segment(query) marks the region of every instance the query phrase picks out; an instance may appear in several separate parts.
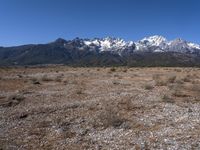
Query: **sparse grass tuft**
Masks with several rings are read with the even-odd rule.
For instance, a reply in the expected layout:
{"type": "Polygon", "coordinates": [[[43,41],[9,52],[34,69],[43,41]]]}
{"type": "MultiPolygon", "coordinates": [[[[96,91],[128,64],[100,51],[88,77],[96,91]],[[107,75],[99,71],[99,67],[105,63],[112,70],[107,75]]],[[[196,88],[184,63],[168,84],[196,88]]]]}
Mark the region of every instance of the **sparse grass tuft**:
{"type": "Polygon", "coordinates": [[[174,71],[178,72],[182,72],[182,70],[180,69],[176,69],[178,68],[174,69],[174,71]]]}
{"type": "Polygon", "coordinates": [[[174,100],[169,96],[165,94],[162,99],[163,99],[164,102],[170,103],[174,103],[174,100]]]}
{"type": "Polygon", "coordinates": [[[186,93],[180,90],[181,89],[177,89],[173,92],[173,96],[178,97],[188,97],[188,95],[186,94],[184,94],[186,93]]]}
{"type": "Polygon", "coordinates": [[[103,106],[103,109],[98,118],[99,122],[97,123],[101,123],[99,124],[103,125],[103,127],[107,128],[112,126],[113,127],[118,127],[123,124],[124,120],[119,114],[119,109],[114,105],[110,102],[109,101],[106,105],[106,102],[103,106]]]}
{"type": "Polygon", "coordinates": [[[9,96],[8,95],[6,102],[1,104],[2,106],[6,107],[10,107],[15,106],[22,102],[25,98],[22,94],[14,94],[9,96]]]}
{"type": "Polygon", "coordinates": [[[147,90],[151,90],[155,87],[154,86],[150,84],[147,84],[143,87],[147,90]]]}
{"type": "Polygon", "coordinates": [[[192,79],[191,75],[186,75],[183,79],[184,82],[191,82],[191,77],[192,79]]]}
{"type": "Polygon", "coordinates": [[[45,75],[42,76],[41,80],[45,82],[49,82],[54,80],[53,79],[49,77],[45,74],[45,75]]]}
{"type": "Polygon", "coordinates": [[[167,82],[162,78],[161,77],[159,74],[154,74],[153,77],[152,77],[155,82],[156,86],[166,86],[167,84],[167,82]]]}
{"type": "Polygon", "coordinates": [[[111,67],[110,70],[111,72],[115,72],[116,70],[116,68],[115,67],[111,67]]]}
{"type": "Polygon", "coordinates": [[[55,79],[56,82],[62,82],[63,75],[58,75],[60,76],[56,76],[55,79]]]}
{"type": "Polygon", "coordinates": [[[170,83],[174,83],[176,79],[176,75],[171,75],[173,76],[168,77],[167,82],[170,83]]]}

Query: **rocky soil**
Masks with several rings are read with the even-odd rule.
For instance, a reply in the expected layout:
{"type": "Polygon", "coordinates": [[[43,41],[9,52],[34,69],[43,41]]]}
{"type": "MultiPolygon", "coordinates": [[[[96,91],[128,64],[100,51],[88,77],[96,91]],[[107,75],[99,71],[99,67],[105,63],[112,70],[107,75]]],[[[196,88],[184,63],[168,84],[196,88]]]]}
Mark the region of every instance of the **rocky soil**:
{"type": "Polygon", "coordinates": [[[61,149],[78,150],[88,149],[95,150],[125,150],[129,149],[138,150],[158,149],[175,150],[188,150],[192,149],[196,150],[200,149],[200,69],[196,68],[91,68],[74,68],[62,66],[48,66],[50,67],[0,68],[0,150],[13,150],[17,149],[24,150],[48,149],[63,150],[61,149]]]}

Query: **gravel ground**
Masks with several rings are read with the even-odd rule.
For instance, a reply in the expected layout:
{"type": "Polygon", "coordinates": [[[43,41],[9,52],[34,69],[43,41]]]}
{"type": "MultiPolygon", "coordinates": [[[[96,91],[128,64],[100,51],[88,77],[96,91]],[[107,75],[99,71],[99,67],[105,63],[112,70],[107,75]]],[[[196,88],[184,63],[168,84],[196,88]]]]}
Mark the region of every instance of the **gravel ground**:
{"type": "Polygon", "coordinates": [[[22,150],[37,149],[60,149],[80,150],[84,149],[99,150],[124,150],[130,149],[137,150],[144,149],[183,150],[200,150],[200,69],[196,68],[127,68],[123,67],[115,68],[73,68],[62,66],[48,66],[50,67],[8,68],[0,68],[0,149],[5,150],[13,150],[18,149],[22,150]]]}

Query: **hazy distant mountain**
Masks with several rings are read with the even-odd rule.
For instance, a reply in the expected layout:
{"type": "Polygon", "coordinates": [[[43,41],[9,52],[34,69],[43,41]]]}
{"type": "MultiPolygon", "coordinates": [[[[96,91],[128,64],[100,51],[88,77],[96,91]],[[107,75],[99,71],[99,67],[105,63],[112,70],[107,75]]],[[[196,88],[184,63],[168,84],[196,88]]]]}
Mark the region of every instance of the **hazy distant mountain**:
{"type": "Polygon", "coordinates": [[[45,44],[35,44],[12,47],[0,47],[0,66],[19,65],[26,65],[49,64],[62,64],[78,66],[116,66],[120,65],[139,66],[200,66],[200,45],[196,44],[180,39],[176,39],[172,41],[168,41],[165,37],[154,35],[156,36],[147,37],[141,40],[136,42],[132,41],[127,42],[122,39],[118,38],[113,38],[109,37],[105,38],[83,39],[77,38],[73,40],[65,40],[60,38],[53,42],[45,44]]]}

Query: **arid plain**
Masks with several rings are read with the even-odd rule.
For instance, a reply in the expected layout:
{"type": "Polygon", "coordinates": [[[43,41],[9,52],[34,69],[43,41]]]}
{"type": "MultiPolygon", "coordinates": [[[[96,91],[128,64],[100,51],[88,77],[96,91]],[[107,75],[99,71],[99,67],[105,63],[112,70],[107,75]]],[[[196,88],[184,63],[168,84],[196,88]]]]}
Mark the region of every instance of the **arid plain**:
{"type": "Polygon", "coordinates": [[[134,149],[138,150],[143,149],[200,149],[200,68],[128,68],[124,67],[96,68],[77,68],[62,66],[48,66],[46,67],[32,67],[0,68],[0,149],[5,150],[22,149],[68,149],[70,150],[89,149],[105,150],[110,149],[134,149]]]}

